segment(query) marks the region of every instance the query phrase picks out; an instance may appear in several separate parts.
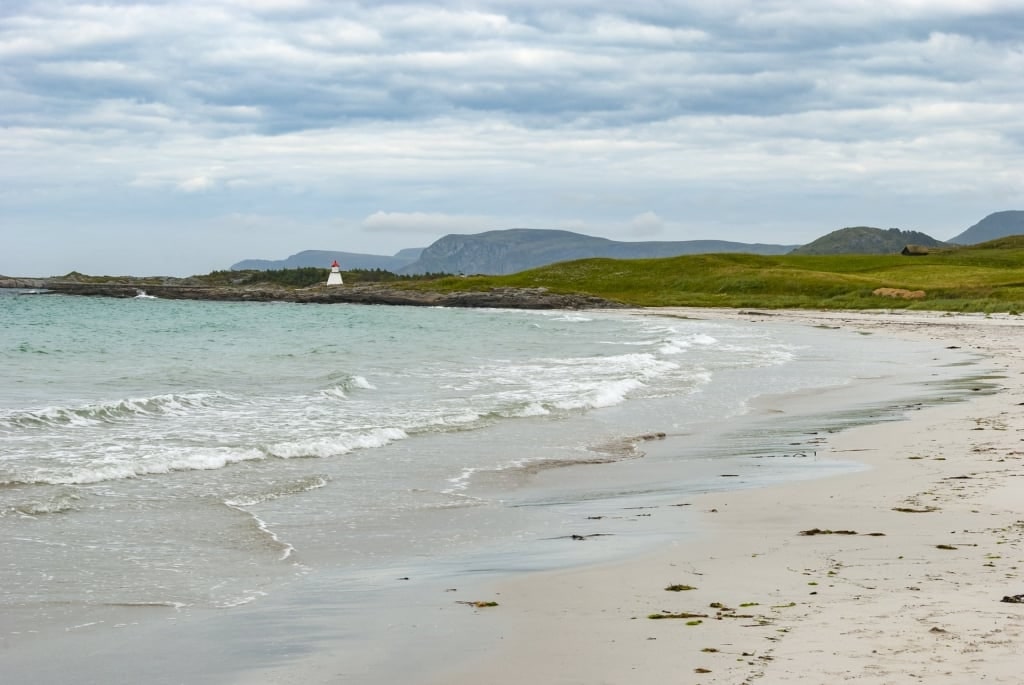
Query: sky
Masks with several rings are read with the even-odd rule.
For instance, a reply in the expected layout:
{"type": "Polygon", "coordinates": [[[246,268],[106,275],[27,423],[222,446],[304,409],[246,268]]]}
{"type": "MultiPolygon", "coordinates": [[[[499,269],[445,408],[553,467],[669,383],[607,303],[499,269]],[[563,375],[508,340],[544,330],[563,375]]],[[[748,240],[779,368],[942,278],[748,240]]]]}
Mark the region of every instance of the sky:
{"type": "Polygon", "coordinates": [[[710,239],[800,244],[845,226],[900,227],[948,240],[992,212],[1024,207],[1024,0],[603,0],[384,1],[248,0],[67,2],[60,0],[3,0],[0,4],[0,275],[49,276],[76,270],[90,274],[187,275],[223,269],[244,258],[281,259],[306,249],[384,254],[428,245],[444,235],[521,227],[563,229],[625,241],[710,239]]]}

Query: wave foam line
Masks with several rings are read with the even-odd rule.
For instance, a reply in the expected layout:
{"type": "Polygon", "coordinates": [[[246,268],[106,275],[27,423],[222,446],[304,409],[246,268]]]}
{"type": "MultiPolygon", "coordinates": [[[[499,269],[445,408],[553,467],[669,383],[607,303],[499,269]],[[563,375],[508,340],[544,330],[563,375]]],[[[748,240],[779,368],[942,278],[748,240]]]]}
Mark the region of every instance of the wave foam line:
{"type": "Polygon", "coordinates": [[[309,457],[317,457],[324,458],[342,455],[360,449],[370,449],[384,446],[398,440],[408,438],[408,434],[400,428],[381,428],[365,432],[320,438],[278,443],[267,446],[267,452],[272,456],[285,459],[309,457]]]}
{"type": "Polygon", "coordinates": [[[12,473],[4,476],[3,486],[26,485],[77,485],[129,479],[153,475],[162,475],[180,471],[218,470],[237,463],[275,458],[285,459],[300,458],[327,458],[343,455],[358,449],[372,449],[409,437],[402,429],[378,429],[367,433],[338,437],[298,441],[242,450],[219,448],[203,450],[186,450],[184,454],[176,453],[148,455],[131,461],[103,461],[94,465],[39,468],[27,473],[12,473]]]}
{"type": "Polygon", "coordinates": [[[147,397],[127,398],[109,402],[92,403],[74,407],[53,406],[34,410],[7,412],[0,416],[0,427],[18,428],[71,426],[78,427],[114,423],[138,417],[160,415],[183,416],[196,409],[212,406],[228,397],[220,393],[192,393],[183,395],[165,394],[147,397]]]}
{"type": "Polygon", "coordinates": [[[0,519],[9,511],[26,517],[35,518],[44,515],[66,513],[78,509],[76,502],[80,500],[81,496],[74,493],[60,493],[45,501],[39,501],[25,502],[14,505],[5,510],[0,510],[0,519]]]}
{"type": "Polygon", "coordinates": [[[266,522],[254,513],[243,507],[228,503],[228,501],[224,501],[225,506],[242,513],[251,518],[256,525],[258,530],[265,535],[276,545],[280,547],[282,551],[278,561],[283,561],[288,559],[295,550],[294,546],[280,539],[275,532],[271,530],[266,522]]]}
{"type": "Polygon", "coordinates": [[[252,603],[258,599],[267,595],[267,593],[262,591],[255,591],[250,595],[248,595],[233,601],[227,601],[216,604],[216,608],[227,609],[234,608],[252,603]]]}
{"type": "Polygon", "coordinates": [[[9,482],[27,485],[40,485],[44,484],[65,485],[91,484],[108,481],[129,479],[150,475],[159,475],[179,471],[202,470],[216,470],[238,462],[267,459],[267,455],[260,450],[252,449],[240,452],[220,451],[214,453],[208,452],[196,452],[188,455],[148,461],[112,463],[90,467],[55,469],[37,469],[34,474],[9,482]]]}
{"type": "Polygon", "coordinates": [[[625,379],[605,384],[577,398],[569,400],[561,400],[553,404],[556,408],[564,410],[591,409],[609,407],[622,403],[631,392],[645,386],[644,382],[634,379],[625,379]]]}
{"type": "Polygon", "coordinates": [[[364,377],[357,375],[351,375],[343,378],[340,382],[320,391],[322,397],[337,399],[347,399],[349,390],[376,390],[377,388],[364,377]]]}
{"type": "Polygon", "coordinates": [[[290,495],[316,490],[326,486],[329,481],[328,476],[312,476],[288,484],[276,490],[232,498],[224,501],[225,505],[236,508],[252,506],[290,495]]]}
{"type": "Polygon", "coordinates": [[[458,492],[467,489],[472,476],[480,469],[473,467],[465,467],[459,476],[447,479],[452,486],[441,491],[444,494],[454,494],[458,492]]]}

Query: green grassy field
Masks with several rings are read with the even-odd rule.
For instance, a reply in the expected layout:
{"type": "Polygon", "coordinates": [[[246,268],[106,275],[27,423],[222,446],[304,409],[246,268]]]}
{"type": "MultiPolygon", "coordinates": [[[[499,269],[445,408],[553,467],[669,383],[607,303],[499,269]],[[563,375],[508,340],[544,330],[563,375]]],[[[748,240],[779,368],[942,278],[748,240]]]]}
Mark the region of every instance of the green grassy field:
{"type": "Polygon", "coordinates": [[[707,254],[643,260],[590,259],[556,264],[507,276],[450,277],[410,286],[438,290],[476,290],[497,287],[545,287],[555,292],[583,292],[637,306],[679,306],[848,309],[891,308],[975,312],[1024,312],[1024,236],[1016,236],[974,246],[914,257],[895,255],[765,256],[742,254],[707,254]],[[892,288],[926,292],[921,299],[897,299],[872,294],[876,288],[892,288]]]}

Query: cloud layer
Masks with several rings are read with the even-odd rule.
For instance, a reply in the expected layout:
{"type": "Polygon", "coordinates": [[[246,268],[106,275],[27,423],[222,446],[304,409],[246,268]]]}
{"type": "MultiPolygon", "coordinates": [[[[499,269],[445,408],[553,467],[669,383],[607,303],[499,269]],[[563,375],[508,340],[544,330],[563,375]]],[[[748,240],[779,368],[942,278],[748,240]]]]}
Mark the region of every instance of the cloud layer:
{"type": "Polygon", "coordinates": [[[587,0],[460,2],[322,2],[314,0],[88,3],[7,1],[0,9],[0,145],[0,229],[13,247],[0,256],[0,273],[56,273],[62,270],[137,270],[142,245],[193,241],[203,246],[146,268],[171,273],[204,271],[250,257],[278,257],[307,248],[384,252],[427,244],[443,234],[519,226],[562,227],[623,239],[723,239],[797,243],[846,225],[902,226],[948,238],[989,212],[1019,206],[1024,182],[1019,162],[1024,135],[1024,7],[999,0],[667,1],[620,8],[587,0]]]}

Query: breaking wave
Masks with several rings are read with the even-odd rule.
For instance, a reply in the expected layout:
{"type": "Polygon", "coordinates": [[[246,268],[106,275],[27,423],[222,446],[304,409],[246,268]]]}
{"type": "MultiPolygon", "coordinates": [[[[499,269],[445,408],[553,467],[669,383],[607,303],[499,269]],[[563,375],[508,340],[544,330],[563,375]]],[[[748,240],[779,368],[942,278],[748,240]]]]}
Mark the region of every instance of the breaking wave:
{"type": "Polygon", "coordinates": [[[384,446],[395,441],[405,439],[408,435],[404,430],[396,428],[383,428],[363,432],[283,442],[266,446],[266,452],[271,456],[285,459],[310,457],[325,458],[343,455],[359,449],[369,449],[384,446]]]}
{"type": "Polygon", "coordinates": [[[91,403],[73,407],[52,406],[40,409],[15,411],[0,413],[0,427],[17,428],[79,426],[89,426],[115,423],[140,417],[163,416],[182,416],[196,409],[215,406],[229,400],[228,396],[221,393],[198,392],[185,394],[165,394],[146,397],[121,399],[109,402],[91,403]]]}

